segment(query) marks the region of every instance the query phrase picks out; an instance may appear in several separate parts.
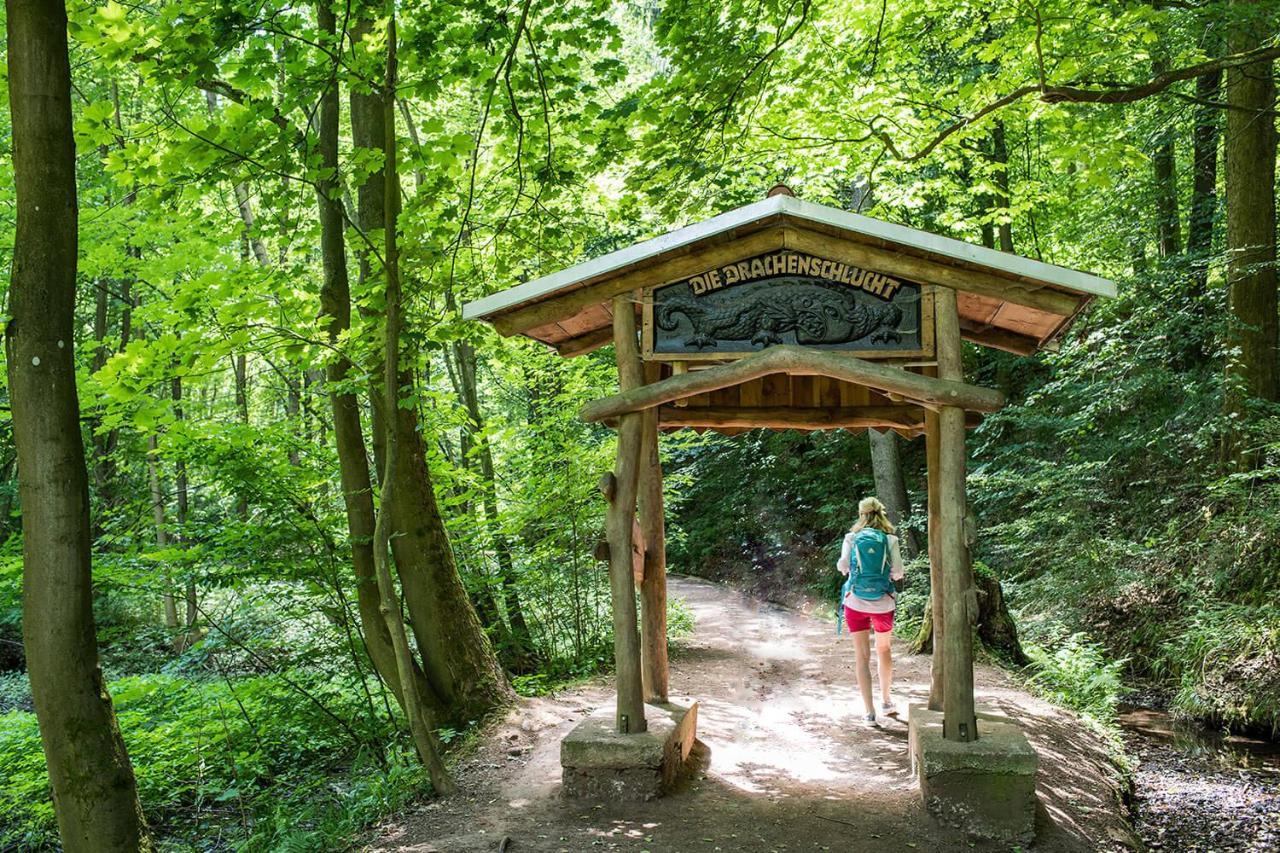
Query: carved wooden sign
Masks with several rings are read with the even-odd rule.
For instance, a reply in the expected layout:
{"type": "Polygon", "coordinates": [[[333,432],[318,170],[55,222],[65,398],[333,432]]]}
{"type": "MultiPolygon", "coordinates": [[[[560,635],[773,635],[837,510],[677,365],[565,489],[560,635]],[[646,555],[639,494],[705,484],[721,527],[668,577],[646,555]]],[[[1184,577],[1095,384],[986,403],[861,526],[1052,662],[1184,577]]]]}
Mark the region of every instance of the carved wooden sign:
{"type": "Polygon", "coordinates": [[[795,344],[822,349],[846,351],[862,357],[901,358],[933,356],[932,293],[922,284],[811,255],[783,250],[754,257],[647,290],[644,308],[643,347],[645,358],[668,360],[715,360],[743,356],[777,343],[795,344]]]}

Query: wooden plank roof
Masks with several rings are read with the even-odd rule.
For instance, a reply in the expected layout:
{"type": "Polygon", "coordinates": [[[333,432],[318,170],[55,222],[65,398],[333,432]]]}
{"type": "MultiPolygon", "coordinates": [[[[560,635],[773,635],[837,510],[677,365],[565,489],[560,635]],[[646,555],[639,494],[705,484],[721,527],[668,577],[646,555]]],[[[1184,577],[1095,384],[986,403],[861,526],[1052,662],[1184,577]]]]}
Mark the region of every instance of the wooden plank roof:
{"type": "Polygon", "coordinates": [[[725,262],[780,249],[806,252],[957,290],[962,334],[977,343],[1027,354],[1053,342],[1092,298],[1117,294],[1112,281],[1086,273],[779,194],[465,304],[463,317],[491,322],[503,335],[523,334],[553,346],[565,355],[576,355],[607,343],[613,295],[666,283],[704,271],[725,262]]]}

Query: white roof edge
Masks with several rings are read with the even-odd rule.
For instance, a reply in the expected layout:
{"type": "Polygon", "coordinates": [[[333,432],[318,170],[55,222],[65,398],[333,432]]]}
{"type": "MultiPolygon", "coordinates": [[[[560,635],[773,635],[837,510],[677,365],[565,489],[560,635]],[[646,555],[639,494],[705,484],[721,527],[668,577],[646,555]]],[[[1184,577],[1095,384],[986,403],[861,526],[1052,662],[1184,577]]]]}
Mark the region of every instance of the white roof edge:
{"type": "Polygon", "coordinates": [[[935,254],[1034,279],[1091,295],[1114,297],[1117,289],[1112,281],[1087,273],[1038,261],[946,237],[783,195],[779,195],[735,209],[708,219],[578,264],[464,304],[463,319],[482,319],[503,309],[531,301],[579,281],[601,275],[767,217],[783,214],[898,243],[915,246],[935,254]]]}
{"type": "Polygon", "coordinates": [[[874,219],[853,213],[791,197],[779,196],[784,212],[806,219],[866,235],[915,246],[935,254],[1042,281],[1093,295],[1113,297],[1117,294],[1114,282],[1088,273],[1035,260],[897,224],[874,219]]]}

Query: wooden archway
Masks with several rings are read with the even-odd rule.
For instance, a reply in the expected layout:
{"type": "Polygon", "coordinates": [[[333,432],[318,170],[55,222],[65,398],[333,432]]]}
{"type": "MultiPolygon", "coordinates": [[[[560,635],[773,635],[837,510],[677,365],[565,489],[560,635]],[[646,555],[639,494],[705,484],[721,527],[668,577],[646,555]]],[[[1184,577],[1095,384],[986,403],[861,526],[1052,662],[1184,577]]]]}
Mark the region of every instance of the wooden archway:
{"type": "Polygon", "coordinates": [[[615,469],[601,481],[609,507],[606,529],[617,673],[616,727],[621,734],[645,731],[645,702],[665,702],[668,690],[665,541],[658,439],[660,430],[690,427],[730,433],[756,428],[787,429],[882,428],[927,438],[929,547],[934,632],[930,708],[943,711],[945,737],[959,742],[977,739],[970,627],[977,611],[965,537],[965,427],[1004,404],[1001,393],[964,383],[962,340],[1026,355],[1053,344],[1082,309],[1096,295],[1115,295],[1114,285],[1097,277],[780,195],[469,303],[463,316],[488,321],[502,334],[523,334],[548,344],[568,358],[613,343],[620,392],[584,406],[581,417],[618,428],[615,469]]]}

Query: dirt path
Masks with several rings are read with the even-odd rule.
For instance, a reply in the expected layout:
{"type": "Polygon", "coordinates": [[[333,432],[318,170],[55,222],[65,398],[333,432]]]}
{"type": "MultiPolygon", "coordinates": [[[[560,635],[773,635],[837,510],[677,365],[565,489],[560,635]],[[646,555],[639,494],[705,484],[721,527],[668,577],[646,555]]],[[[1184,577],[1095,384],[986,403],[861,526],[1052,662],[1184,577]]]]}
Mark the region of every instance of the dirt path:
{"type": "MultiPolygon", "coordinates": [[[[720,585],[672,576],[670,594],[683,598],[696,619],[695,635],[672,650],[671,695],[697,697],[704,765],[679,793],[651,803],[582,804],[560,798],[558,741],[574,724],[610,696],[606,680],[550,698],[522,701],[456,769],[464,793],[445,801],[428,803],[381,828],[371,849],[466,853],[499,850],[505,837],[510,851],[762,851],[934,851],[1008,848],[976,846],[924,814],[910,770],[905,721],[890,720],[880,729],[861,728],[852,671],[849,634],[834,634],[834,618],[817,618],[754,600],[720,585]]],[[[997,669],[980,665],[976,672],[978,704],[1020,718],[1041,758],[1039,831],[1034,851],[1123,850],[1131,837],[1100,741],[1074,718],[1030,696],[997,669]]],[[[898,648],[895,694],[901,707],[926,698],[929,658],[908,657],[898,648]]]]}

